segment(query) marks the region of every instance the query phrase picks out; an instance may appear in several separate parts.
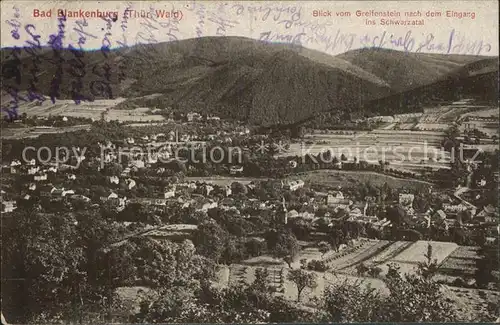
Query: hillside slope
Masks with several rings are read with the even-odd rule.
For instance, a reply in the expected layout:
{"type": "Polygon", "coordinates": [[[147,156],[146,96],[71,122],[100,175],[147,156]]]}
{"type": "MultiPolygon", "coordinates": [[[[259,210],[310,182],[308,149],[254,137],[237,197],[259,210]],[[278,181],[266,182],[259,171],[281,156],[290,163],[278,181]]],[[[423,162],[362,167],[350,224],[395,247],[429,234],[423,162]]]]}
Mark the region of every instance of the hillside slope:
{"type": "Polygon", "coordinates": [[[452,55],[402,52],[393,50],[376,48],[354,50],[336,56],[357,66],[387,82],[395,92],[405,91],[438,81],[449,74],[454,72],[467,65],[477,61],[487,59],[489,57],[461,55],[452,55]]]}
{"type": "Polygon", "coordinates": [[[130,98],[120,108],[140,106],[170,107],[184,111],[209,112],[265,125],[294,122],[321,112],[329,112],[339,116],[362,111],[365,104],[447,78],[452,72],[464,77],[462,68],[468,65],[475,73],[482,74],[492,67],[479,62],[484,58],[461,56],[440,56],[425,54],[406,54],[395,51],[373,49],[353,51],[334,57],[324,53],[289,44],[272,44],[241,37],[204,37],[173,42],[134,46],[115,50],[78,52],[65,49],[55,51],[49,48],[38,50],[21,50],[21,54],[15,57],[11,49],[2,49],[2,73],[3,91],[27,90],[32,80],[37,79],[35,92],[62,99],[130,98]],[[153,94],[159,94],[154,97],[142,97],[153,94]],[[40,60],[33,56],[33,51],[40,60]]]}

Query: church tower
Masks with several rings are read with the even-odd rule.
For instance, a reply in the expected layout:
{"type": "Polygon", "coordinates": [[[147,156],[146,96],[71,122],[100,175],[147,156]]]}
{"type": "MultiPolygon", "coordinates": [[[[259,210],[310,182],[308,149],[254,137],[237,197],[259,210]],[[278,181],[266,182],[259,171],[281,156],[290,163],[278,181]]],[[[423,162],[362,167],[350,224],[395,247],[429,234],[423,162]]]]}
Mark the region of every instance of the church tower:
{"type": "Polygon", "coordinates": [[[287,222],[287,213],[286,202],[284,197],[282,197],[282,202],[281,206],[277,209],[277,216],[279,220],[279,221],[283,221],[286,226],[287,222]]]}

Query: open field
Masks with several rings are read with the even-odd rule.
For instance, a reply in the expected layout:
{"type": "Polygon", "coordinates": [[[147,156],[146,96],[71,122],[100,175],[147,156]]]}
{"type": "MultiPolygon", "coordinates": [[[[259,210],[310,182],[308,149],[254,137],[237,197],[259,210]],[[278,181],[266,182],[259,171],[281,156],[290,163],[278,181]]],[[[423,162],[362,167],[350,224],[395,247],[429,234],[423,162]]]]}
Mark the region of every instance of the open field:
{"type": "Polygon", "coordinates": [[[90,130],[91,125],[87,124],[88,125],[79,125],[64,127],[55,127],[45,128],[35,127],[13,128],[2,128],[2,139],[12,139],[31,138],[35,138],[43,134],[53,134],[69,132],[73,132],[83,130],[90,130]]]}
{"type": "Polygon", "coordinates": [[[387,263],[395,263],[400,267],[400,271],[404,274],[407,273],[411,273],[415,271],[418,263],[425,261],[425,255],[427,251],[427,245],[430,244],[433,248],[433,259],[437,259],[437,263],[440,263],[458,247],[458,245],[454,243],[442,242],[436,242],[418,241],[408,245],[404,245],[396,249],[397,254],[391,252],[382,262],[381,260],[377,266],[382,269],[382,274],[386,274],[388,270],[387,263]]]}
{"type": "Polygon", "coordinates": [[[426,131],[430,130],[434,131],[444,131],[450,128],[450,124],[442,123],[419,123],[414,126],[414,129],[420,130],[424,130],[426,131]]]}
{"type": "Polygon", "coordinates": [[[493,116],[497,118],[498,118],[499,108],[491,107],[492,108],[487,108],[471,111],[464,114],[462,114],[460,118],[463,118],[467,116],[489,117],[493,116]]]}
{"type": "Polygon", "coordinates": [[[218,176],[212,177],[185,177],[185,180],[189,182],[197,182],[210,183],[221,186],[230,186],[234,182],[238,182],[246,185],[252,182],[257,182],[262,181],[268,178],[263,178],[241,177],[218,176]]]}
{"type": "Polygon", "coordinates": [[[103,114],[107,121],[115,120],[124,122],[129,121],[161,121],[166,119],[160,115],[154,115],[148,114],[150,108],[138,108],[127,110],[114,109],[112,108],[126,100],[124,97],[111,100],[96,100],[92,102],[84,102],[77,104],[72,100],[58,100],[53,104],[49,99],[39,104],[36,102],[20,102],[18,110],[19,114],[25,113],[29,116],[61,116],[87,118],[97,120],[101,119],[103,114]]]}
{"type": "Polygon", "coordinates": [[[416,170],[421,170],[427,167],[440,168],[448,168],[450,156],[448,152],[441,149],[441,144],[445,134],[439,131],[419,131],[378,129],[370,132],[345,131],[344,134],[329,133],[325,134],[321,133],[306,135],[304,143],[292,143],[289,150],[278,155],[283,156],[297,156],[301,157],[307,154],[317,154],[328,151],[338,158],[343,154],[350,160],[355,158],[374,164],[379,164],[380,160],[390,162],[389,168],[416,170]]]}
{"type": "Polygon", "coordinates": [[[354,185],[358,183],[362,183],[369,182],[376,186],[382,186],[385,182],[392,188],[409,188],[421,190],[428,189],[432,184],[427,182],[414,179],[403,179],[390,176],[374,172],[356,171],[328,170],[317,170],[290,176],[288,178],[293,180],[302,179],[307,185],[316,184],[333,187],[345,187],[349,185],[354,185]]]}

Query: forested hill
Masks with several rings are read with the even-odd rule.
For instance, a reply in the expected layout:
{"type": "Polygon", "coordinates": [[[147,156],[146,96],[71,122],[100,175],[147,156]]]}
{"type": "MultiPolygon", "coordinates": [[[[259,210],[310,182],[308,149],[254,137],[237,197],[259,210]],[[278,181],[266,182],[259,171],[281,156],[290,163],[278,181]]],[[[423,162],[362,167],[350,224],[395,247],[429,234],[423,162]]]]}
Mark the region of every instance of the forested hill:
{"type": "MultiPolygon", "coordinates": [[[[16,55],[12,49],[2,49],[2,69],[3,95],[16,89],[27,90],[33,80],[37,79],[33,92],[58,98],[90,100],[97,98],[126,97],[130,99],[121,108],[148,106],[162,108],[169,107],[185,111],[195,111],[240,119],[259,124],[293,123],[322,112],[330,112],[339,116],[362,112],[367,108],[378,109],[373,100],[386,99],[378,101],[384,109],[397,110],[406,108],[398,94],[424,87],[456,75],[461,68],[472,67],[477,74],[459,78],[464,86],[459,92],[469,92],[485,74],[492,73],[488,62],[486,69],[473,66],[484,61],[484,57],[438,55],[405,53],[389,50],[372,49],[352,51],[338,56],[331,56],[324,53],[289,44],[273,44],[240,37],[205,37],[174,42],[135,46],[130,48],[113,50],[82,52],[65,49],[23,49],[16,55]]],[[[481,87],[490,85],[480,81],[481,87]]],[[[433,96],[424,91],[426,97],[433,96]]],[[[421,96],[417,90],[415,97],[421,96]]]]}

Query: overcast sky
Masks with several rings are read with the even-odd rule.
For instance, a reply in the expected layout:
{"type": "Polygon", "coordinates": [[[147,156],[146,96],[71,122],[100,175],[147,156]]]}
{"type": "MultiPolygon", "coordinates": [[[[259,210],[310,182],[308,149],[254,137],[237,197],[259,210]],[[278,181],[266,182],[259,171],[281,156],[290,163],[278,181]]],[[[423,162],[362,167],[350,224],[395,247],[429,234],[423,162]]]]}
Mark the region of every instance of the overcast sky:
{"type": "Polygon", "coordinates": [[[88,49],[99,49],[103,44],[113,47],[141,43],[160,42],[204,36],[240,36],[276,42],[292,42],[334,55],[356,48],[375,46],[415,52],[486,55],[499,55],[498,1],[331,1],[274,2],[190,1],[175,2],[157,1],[146,2],[92,1],[75,2],[71,1],[17,1],[1,1],[1,47],[28,46],[27,42],[40,35],[39,41],[45,46],[52,35],[64,32],[64,46],[71,45],[88,49]],[[118,20],[109,23],[99,18],[67,18],[64,28],[58,27],[57,9],[118,12],[118,20]],[[378,12],[392,11],[394,16],[399,11],[400,17],[368,17],[372,10],[378,12]],[[382,25],[382,19],[408,22],[416,25],[406,26],[382,25]],[[180,11],[182,15],[180,20],[165,17],[173,11],[180,11]],[[51,18],[33,17],[36,10],[41,14],[52,10],[51,18]],[[439,12],[441,16],[429,17],[427,12],[439,12]],[[139,15],[148,13],[149,18],[134,17],[135,12],[139,15]],[[350,13],[350,16],[337,16],[337,13],[350,13]],[[406,17],[405,12],[412,12],[414,17],[406,17]],[[363,11],[363,16],[359,17],[356,11],[363,11]],[[455,17],[447,17],[447,10],[451,16],[455,11],[455,17]],[[375,25],[369,25],[367,19],[372,21],[375,25]],[[318,11],[324,16],[317,16],[318,11]]]}

